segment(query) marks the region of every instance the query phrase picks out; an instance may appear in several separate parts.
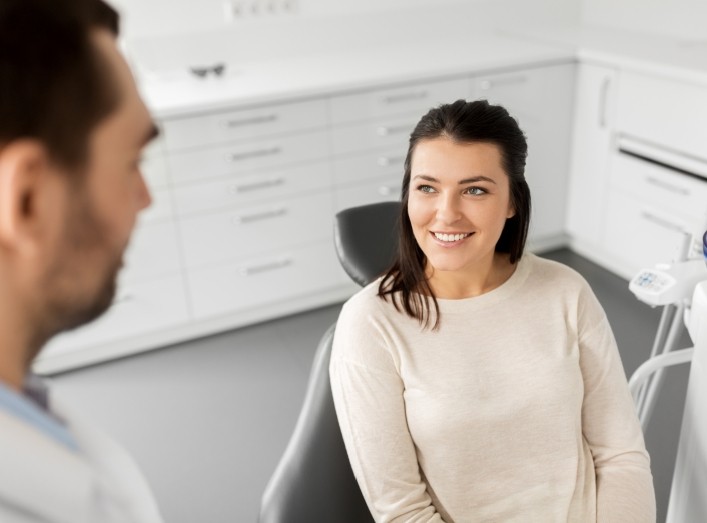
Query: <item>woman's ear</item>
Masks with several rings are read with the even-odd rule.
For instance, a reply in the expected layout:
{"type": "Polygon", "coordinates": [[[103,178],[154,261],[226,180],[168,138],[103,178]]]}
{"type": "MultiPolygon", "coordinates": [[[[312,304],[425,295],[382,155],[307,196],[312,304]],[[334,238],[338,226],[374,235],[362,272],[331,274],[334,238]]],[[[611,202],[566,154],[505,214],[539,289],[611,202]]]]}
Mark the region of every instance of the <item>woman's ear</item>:
{"type": "Polygon", "coordinates": [[[509,201],[508,211],[506,216],[508,220],[509,219],[515,216],[516,214],[515,206],[510,202],[509,201]]]}
{"type": "Polygon", "coordinates": [[[24,250],[36,245],[40,227],[37,201],[42,191],[47,189],[41,185],[46,181],[50,164],[46,149],[41,143],[35,140],[25,139],[14,141],[0,148],[0,243],[5,249],[24,250]]]}

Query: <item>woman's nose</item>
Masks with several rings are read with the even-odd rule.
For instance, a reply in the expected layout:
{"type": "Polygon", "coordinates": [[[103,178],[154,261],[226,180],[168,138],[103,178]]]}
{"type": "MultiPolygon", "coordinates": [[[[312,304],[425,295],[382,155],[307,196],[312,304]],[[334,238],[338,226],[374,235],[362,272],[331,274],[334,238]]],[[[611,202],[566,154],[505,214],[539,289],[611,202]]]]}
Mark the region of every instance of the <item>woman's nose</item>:
{"type": "Polygon", "coordinates": [[[437,218],[441,222],[450,224],[456,222],[461,216],[460,207],[458,199],[455,195],[447,194],[438,199],[437,218]]]}
{"type": "Polygon", "coordinates": [[[137,196],[138,210],[144,210],[152,204],[152,196],[143,175],[141,173],[138,184],[137,191],[137,196]]]}

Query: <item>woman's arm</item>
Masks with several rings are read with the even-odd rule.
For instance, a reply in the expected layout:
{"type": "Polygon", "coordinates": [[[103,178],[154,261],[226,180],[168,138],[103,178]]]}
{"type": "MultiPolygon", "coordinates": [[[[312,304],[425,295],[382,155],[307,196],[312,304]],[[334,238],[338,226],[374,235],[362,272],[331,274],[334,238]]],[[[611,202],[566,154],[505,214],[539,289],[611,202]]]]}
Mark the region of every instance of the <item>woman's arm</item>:
{"type": "Polygon", "coordinates": [[[594,459],[597,483],[597,522],[656,522],[655,497],[649,457],[645,447],[643,436],[614,337],[603,310],[588,286],[584,295],[580,297],[580,312],[578,326],[581,369],[584,381],[584,398],[582,414],[583,434],[590,447],[594,459]]]}
{"type": "Polygon", "coordinates": [[[346,304],[337,323],[330,372],[332,389],[337,415],[351,465],[365,499],[376,521],[383,522],[444,522],[433,505],[421,476],[414,443],[409,432],[405,413],[404,386],[390,352],[386,348],[384,336],[372,313],[346,304]]]}

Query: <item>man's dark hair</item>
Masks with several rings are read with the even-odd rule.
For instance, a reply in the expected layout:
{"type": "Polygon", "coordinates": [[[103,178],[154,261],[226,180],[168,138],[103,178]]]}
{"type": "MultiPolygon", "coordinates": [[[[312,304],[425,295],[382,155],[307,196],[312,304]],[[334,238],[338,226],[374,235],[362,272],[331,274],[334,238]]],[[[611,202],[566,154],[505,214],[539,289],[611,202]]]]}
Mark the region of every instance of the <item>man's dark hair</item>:
{"type": "Polygon", "coordinates": [[[429,300],[435,309],[433,328],[439,327],[439,310],[437,302],[425,276],[425,256],[414,236],[408,213],[408,204],[411,176],[412,157],[418,143],[422,140],[446,137],[457,143],[490,143],[499,146],[503,169],[509,178],[510,200],[515,212],[514,216],[507,219],[495,248],[496,252],[509,253],[511,263],[518,261],[523,253],[530,223],[531,204],[530,191],[524,175],[527,152],[527,141],[517,122],[502,106],[489,104],[486,100],[472,101],[459,100],[434,108],[423,116],[411,134],[404,169],[402,188],[397,258],[380,283],[378,294],[384,298],[390,295],[397,309],[400,305],[404,312],[426,326],[432,321],[429,300]]]}
{"type": "Polygon", "coordinates": [[[91,39],[91,32],[97,29],[105,29],[118,36],[118,13],[100,0],[0,0],[0,150],[10,142],[20,139],[36,139],[45,146],[52,160],[65,167],[80,167],[86,159],[90,134],[97,124],[112,112],[119,104],[119,96],[107,62],[91,39]]]}

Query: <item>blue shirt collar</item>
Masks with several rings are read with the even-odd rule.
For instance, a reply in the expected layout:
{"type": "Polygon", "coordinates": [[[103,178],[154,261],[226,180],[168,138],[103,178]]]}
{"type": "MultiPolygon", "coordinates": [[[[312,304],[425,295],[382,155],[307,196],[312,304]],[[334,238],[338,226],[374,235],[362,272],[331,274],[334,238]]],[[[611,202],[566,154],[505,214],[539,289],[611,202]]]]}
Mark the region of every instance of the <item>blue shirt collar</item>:
{"type": "Polygon", "coordinates": [[[79,447],[74,438],[62,421],[52,414],[49,408],[47,390],[43,383],[37,377],[29,376],[26,381],[22,395],[0,381],[0,408],[11,415],[26,423],[45,435],[75,452],[79,452],[79,447]]]}

